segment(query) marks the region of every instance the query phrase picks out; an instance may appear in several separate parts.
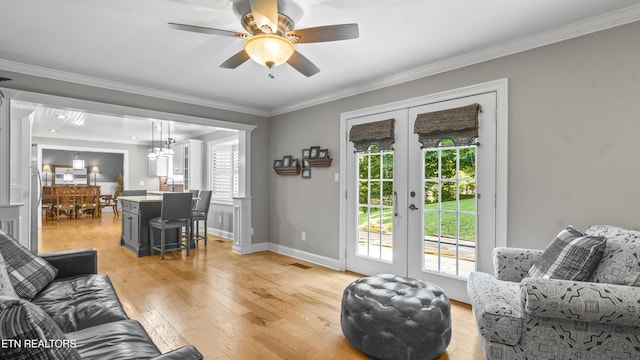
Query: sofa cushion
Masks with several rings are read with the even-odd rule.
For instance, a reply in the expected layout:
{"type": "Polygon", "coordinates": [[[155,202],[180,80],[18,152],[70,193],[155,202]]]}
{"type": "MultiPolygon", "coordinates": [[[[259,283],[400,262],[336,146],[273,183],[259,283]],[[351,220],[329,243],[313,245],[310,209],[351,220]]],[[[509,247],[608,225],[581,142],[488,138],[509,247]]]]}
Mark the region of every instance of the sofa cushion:
{"type": "Polygon", "coordinates": [[[33,303],[39,306],[52,317],[64,332],[75,331],[109,322],[128,319],[124,310],[107,275],[91,274],[55,280],[33,299],[33,303]]]}
{"type": "Polygon", "coordinates": [[[18,298],[0,297],[0,337],[3,341],[0,351],[0,359],[47,359],[58,360],[81,359],[79,353],[75,348],[76,344],[74,340],[68,339],[53,320],[43,311],[35,305],[23,299],[18,298]]]}
{"type": "Polygon", "coordinates": [[[594,282],[623,285],[636,286],[640,286],[640,231],[632,230],[614,226],[602,225],[595,225],[588,228],[585,233],[591,235],[605,236],[607,243],[606,248],[600,262],[591,276],[590,281],[594,282]]]}
{"type": "Polygon", "coordinates": [[[603,255],[606,244],[606,239],[602,236],[586,236],[572,227],[572,226],[568,226],[560,232],[549,246],[545,250],[540,258],[531,268],[528,273],[528,277],[534,277],[580,281],[585,281],[589,279],[592,273],[599,263],[603,255]]]}
{"type": "Polygon", "coordinates": [[[14,297],[18,297],[14,289],[9,276],[7,272],[7,265],[0,251],[0,296],[14,297]]]}
{"type": "Polygon", "coordinates": [[[518,344],[522,336],[524,321],[521,306],[520,283],[498,280],[490,274],[479,272],[472,272],[467,283],[469,296],[471,300],[479,333],[484,338],[494,342],[513,346],[518,344]]]}
{"type": "Polygon", "coordinates": [[[11,237],[0,230],[0,252],[5,260],[7,265],[7,270],[16,293],[19,297],[30,300],[56,277],[57,270],[42,258],[35,255],[11,237]]]}
{"type": "Polygon", "coordinates": [[[96,360],[100,359],[111,360],[150,359],[161,354],[159,350],[154,344],[145,330],[137,321],[131,320],[123,320],[110,323],[99,325],[74,332],[67,333],[66,336],[77,344],[77,350],[83,359],[87,360],[96,360]]]}

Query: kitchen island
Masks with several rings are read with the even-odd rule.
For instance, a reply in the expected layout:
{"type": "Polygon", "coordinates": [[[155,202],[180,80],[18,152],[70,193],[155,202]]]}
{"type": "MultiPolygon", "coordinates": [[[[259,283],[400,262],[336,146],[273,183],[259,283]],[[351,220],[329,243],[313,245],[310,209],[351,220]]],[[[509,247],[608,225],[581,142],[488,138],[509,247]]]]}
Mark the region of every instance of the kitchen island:
{"type": "MultiPolygon", "coordinates": [[[[162,200],[162,195],[148,195],[144,196],[123,196],[117,197],[121,204],[122,214],[122,225],[120,245],[124,246],[134,252],[138,257],[147,256],[155,253],[152,249],[150,238],[149,220],[161,216],[162,200]]],[[[180,249],[180,244],[182,233],[180,229],[166,229],[166,239],[168,251],[180,249]]],[[[155,241],[159,244],[160,240],[160,229],[153,229],[155,241]]],[[[190,248],[196,247],[192,239],[190,243],[190,248]]]]}

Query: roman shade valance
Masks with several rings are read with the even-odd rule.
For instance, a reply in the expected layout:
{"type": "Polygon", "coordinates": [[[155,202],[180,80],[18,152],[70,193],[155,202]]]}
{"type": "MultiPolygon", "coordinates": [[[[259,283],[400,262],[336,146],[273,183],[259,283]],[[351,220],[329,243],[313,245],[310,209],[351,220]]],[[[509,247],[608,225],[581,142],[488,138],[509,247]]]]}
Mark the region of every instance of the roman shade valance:
{"type": "Polygon", "coordinates": [[[478,113],[480,110],[480,105],[476,103],[466,106],[427,113],[419,114],[416,119],[413,132],[419,135],[419,142],[425,147],[437,147],[440,141],[444,139],[451,139],[458,146],[470,144],[473,138],[478,137],[478,113]]]}
{"type": "Polygon", "coordinates": [[[392,144],[394,143],[395,135],[394,130],[395,118],[386,120],[352,126],[349,135],[349,140],[354,143],[354,146],[357,151],[367,151],[370,145],[376,144],[379,149],[390,149],[392,144]]]}

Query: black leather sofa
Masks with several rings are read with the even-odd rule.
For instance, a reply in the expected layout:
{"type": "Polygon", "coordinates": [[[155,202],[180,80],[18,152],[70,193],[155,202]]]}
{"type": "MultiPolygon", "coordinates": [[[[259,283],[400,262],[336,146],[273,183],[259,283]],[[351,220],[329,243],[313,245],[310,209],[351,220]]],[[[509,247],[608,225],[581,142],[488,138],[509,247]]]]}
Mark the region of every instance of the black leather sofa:
{"type": "Polygon", "coordinates": [[[170,360],[175,359],[186,360],[203,358],[195,347],[187,346],[162,354],[140,323],[127,316],[107,275],[97,274],[97,253],[95,249],[85,249],[39,255],[58,270],[56,278],[29,302],[49,315],[59,327],[82,359],[159,359],[170,360]]]}

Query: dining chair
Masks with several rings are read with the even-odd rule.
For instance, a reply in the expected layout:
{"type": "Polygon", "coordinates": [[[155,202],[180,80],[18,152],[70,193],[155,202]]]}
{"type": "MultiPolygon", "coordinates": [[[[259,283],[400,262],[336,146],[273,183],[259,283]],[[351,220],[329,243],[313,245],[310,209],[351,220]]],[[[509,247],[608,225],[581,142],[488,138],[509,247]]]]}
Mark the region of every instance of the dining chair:
{"type": "Polygon", "coordinates": [[[82,208],[84,204],[85,193],[85,189],[87,185],[80,184],[77,184],[73,185],[69,185],[69,186],[74,194],[75,202],[75,217],[77,218],[82,212],[82,208]]]}
{"type": "Polygon", "coordinates": [[[179,233],[177,239],[177,243],[170,243],[169,246],[176,246],[175,248],[171,248],[170,251],[186,248],[188,257],[189,249],[192,237],[192,230],[190,230],[192,213],[192,201],[193,195],[190,191],[185,193],[164,193],[161,208],[161,216],[149,220],[151,246],[153,250],[160,251],[162,261],[167,250],[166,237],[166,229],[177,229],[179,233]],[[161,233],[160,245],[155,247],[155,238],[154,229],[159,229],[161,233]],[[181,230],[184,226],[188,234],[184,242],[182,241],[181,230]]]}
{"type": "Polygon", "coordinates": [[[211,199],[212,195],[212,191],[208,190],[199,190],[199,197],[196,208],[193,212],[192,219],[193,224],[192,225],[193,238],[197,243],[199,240],[203,240],[206,247],[208,238],[207,229],[207,222],[211,199]],[[199,227],[200,221],[204,221],[204,234],[202,237],[199,232],[199,227]]]}
{"type": "Polygon", "coordinates": [[[42,196],[42,209],[44,212],[45,221],[55,216],[54,211],[53,211],[56,201],[53,191],[52,186],[43,186],[41,194],[42,196]]]}
{"type": "Polygon", "coordinates": [[[96,186],[87,185],[79,187],[77,191],[80,198],[80,214],[91,214],[92,219],[99,216],[99,203],[100,195],[99,188],[100,187],[96,186]]]}
{"type": "Polygon", "coordinates": [[[65,185],[61,185],[59,186],[54,186],[53,188],[56,198],[55,211],[56,219],[58,219],[60,215],[60,212],[65,212],[69,218],[75,217],[76,211],[76,205],[75,190],[73,186],[65,185]]]}
{"type": "Polygon", "coordinates": [[[102,213],[102,209],[106,207],[111,207],[113,211],[115,217],[119,216],[118,208],[118,204],[117,200],[122,190],[122,185],[118,185],[113,195],[106,195],[101,197],[101,201],[99,205],[100,209],[100,213],[102,213]]]}

